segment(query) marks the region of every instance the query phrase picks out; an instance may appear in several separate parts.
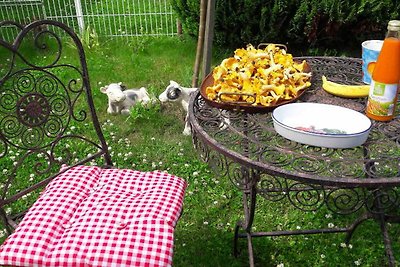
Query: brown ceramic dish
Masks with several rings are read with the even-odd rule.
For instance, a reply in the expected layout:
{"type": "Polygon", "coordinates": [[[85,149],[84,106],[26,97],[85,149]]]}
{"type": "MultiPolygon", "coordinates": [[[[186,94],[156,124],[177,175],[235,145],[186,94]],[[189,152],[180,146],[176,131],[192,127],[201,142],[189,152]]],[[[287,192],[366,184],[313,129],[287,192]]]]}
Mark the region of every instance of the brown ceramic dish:
{"type": "MultiPolygon", "coordinates": [[[[213,73],[209,73],[203,81],[200,88],[200,93],[204,100],[211,106],[222,109],[229,110],[233,110],[251,113],[256,113],[269,112],[277,107],[285,104],[294,102],[301,97],[307,88],[300,91],[296,97],[289,100],[285,100],[281,101],[274,105],[269,106],[255,105],[243,102],[223,102],[211,100],[207,98],[206,88],[213,85],[214,81],[212,74],[213,73]]],[[[310,66],[306,63],[304,72],[311,72],[310,66]]]]}

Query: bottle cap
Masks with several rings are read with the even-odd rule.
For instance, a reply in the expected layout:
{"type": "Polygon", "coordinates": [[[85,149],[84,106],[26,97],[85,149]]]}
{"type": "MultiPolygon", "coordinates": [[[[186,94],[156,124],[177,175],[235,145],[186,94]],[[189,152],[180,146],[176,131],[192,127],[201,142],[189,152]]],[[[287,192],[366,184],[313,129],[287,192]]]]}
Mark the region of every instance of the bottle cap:
{"type": "Polygon", "coordinates": [[[388,22],[388,26],[387,29],[393,31],[400,31],[400,20],[392,20],[388,22]]]}

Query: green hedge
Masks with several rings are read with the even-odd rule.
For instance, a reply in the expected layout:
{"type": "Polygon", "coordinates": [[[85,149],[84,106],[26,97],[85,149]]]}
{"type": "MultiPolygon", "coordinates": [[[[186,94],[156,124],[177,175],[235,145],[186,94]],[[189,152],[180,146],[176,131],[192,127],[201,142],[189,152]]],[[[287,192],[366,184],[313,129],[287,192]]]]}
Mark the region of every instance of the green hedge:
{"type": "MultiPolygon", "coordinates": [[[[314,47],[331,47],[359,45],[362,40],[376,38],[383,38],[386,31],[387,22],[391,19],[400,19],[400,0],[360,0],[356,1],[338,0],[305,0],[301,1],[289,0],[216,0],[215,19],[215,28],[214,43],[220,47],[231,48],[242,46],[248,43],[257,44],[261,42],[271,42],[314,47]]],[[[199,6],[200,0],[170,0],[182,23],[184,32],[194,36],[198,35],[199,13],[199,6]]]]}

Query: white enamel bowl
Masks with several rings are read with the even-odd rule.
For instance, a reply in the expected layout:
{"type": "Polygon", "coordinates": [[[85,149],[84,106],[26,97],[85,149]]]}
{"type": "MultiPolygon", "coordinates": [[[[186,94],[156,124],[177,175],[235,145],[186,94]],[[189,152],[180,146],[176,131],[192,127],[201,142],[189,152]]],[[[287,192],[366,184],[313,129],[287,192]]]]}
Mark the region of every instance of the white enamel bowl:
{"type": "Polygon", "coordinates": [[[292,103],[278,107],[273,111],[272,116],[274,127],[277,133],[290,140],[305,144],[316,146],[332,148],[349,148],[358,146],[364,143],[367,139],[372,125],[370,119],[363,114],[354,110],[338,106],[325,104],[313,103],[292,103]]]}

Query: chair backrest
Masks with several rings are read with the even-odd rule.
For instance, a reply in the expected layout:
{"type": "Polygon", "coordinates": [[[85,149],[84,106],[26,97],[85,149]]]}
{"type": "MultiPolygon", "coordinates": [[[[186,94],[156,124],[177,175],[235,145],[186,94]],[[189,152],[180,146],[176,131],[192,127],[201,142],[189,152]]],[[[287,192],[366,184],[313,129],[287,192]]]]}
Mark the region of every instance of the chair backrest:
{"type": "Polygon", "coordinates": [[[92,96],[84,50],[79,37],[67,26],[56,21],[42,20],[24,26],[9,22],[0,23],[0,30],[19,30],[14,42],[0,40],[0,188],[1,195],[0,204],[0,214],[7,226],[12,226],[10,214],[18,215],[27,206],[27,202],[33,203],[43,186],[60,173],[76,165],[88,163],[97,164],[112,165],[107,146],[96,113],[92,96]]]}

